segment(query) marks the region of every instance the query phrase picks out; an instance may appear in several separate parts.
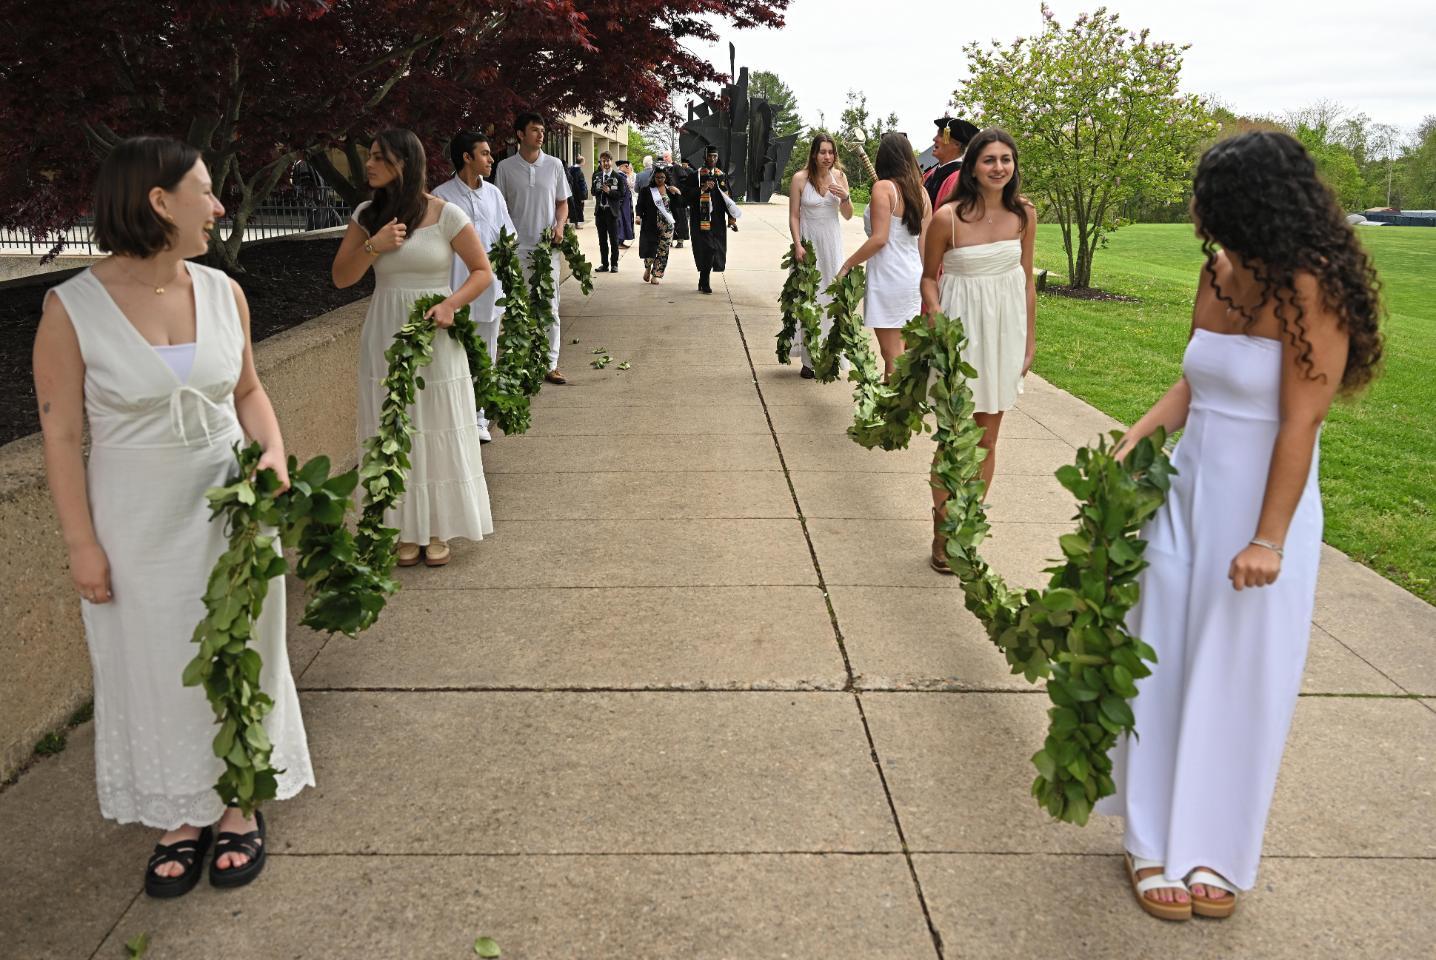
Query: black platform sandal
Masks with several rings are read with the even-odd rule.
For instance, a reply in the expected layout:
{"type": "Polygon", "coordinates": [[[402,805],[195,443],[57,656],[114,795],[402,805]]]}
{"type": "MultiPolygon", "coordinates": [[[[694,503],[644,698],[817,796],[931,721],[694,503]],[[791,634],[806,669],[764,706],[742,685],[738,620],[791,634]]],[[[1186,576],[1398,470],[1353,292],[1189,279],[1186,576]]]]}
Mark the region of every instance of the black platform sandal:
{"type": "Polygon", "coordinates": [[[204,827],[197,839],[180,841],[170,844],[157,844],[146,868],[145,891],[148,896],[163,899],[180,897],[192,890],[202,873],[204,856],[210,845],[213,835],[211,827],[204,827]],[[176,862],[183,865],[184,871],[177,877],[162,877],[154,872],[155,868],[169,862],[176,862]]]}
{"type": "Polygon", "coordinates": [[[262,812],[256,809],[255,816],[257,829],[241,834],[225,831],[218,835],[210,868],[210,884],[218,888],[235,888],[249,884],[262,872],[266,858],[266,827],[262,812]],[[225,853],[246,855],[249,859],[244,866],[225,868],[218,867],[218,861],[225,853]]]}

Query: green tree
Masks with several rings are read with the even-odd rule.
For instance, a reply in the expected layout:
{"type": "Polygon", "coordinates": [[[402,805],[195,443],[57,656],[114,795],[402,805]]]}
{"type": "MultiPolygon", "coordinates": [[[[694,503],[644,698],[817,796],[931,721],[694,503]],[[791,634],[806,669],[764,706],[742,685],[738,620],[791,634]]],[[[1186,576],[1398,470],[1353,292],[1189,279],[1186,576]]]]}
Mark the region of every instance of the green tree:
{"type": "Polygon", "coordinates": [[[1178,200],[1189,176],[1196,145],[1215,128],[1200,97],[1179,93],[1179,80],[1185,46],[1151,40],[1149,30],[1134,32],[1120,25],[1118,15],[1103,8],[1079,16],[1068,29],[1061,26],[1044,3],[1042,32],[1004,47],[996,40],[989,46],[973,43],[965,47],[971,78],[954,96],[954,104],[968,115],[1009,131],[1018,143],[1024,186],[1041,211],[1060,225],[1067,255],[1069,284],[1078,288],[1090,287],[1093,256],[1108,234],[1123,224],[1120,215],[1130,197],[1140,196],[1146,204],[1178,200]]]}
{"type": "Polygon", "coordinates": [[[635,173],[640,172],[644,169],[643,159],[645,156],[660,157],[662,148],[656,147],[639,127],[630,125],[628,136],[628,158],[631,162],[635,173]]]}
{"type": "Polygon", "coordinates": [[[846,105],[840,116],[839,131],[833,135],[838,143],[839,155],[846,167],[851,185],[864,191],[870,190],[872,179],[854,146],[860,145],[869,160],[875,159],[882,134],[899,129],[900,122],[895,112],[890,112],[884,119],[873,116],[869,111],[866,94],[850,89],[846,96],[846,105]]]}
{"type": "Polygon", "coordinates": [[[1356,158],[1350,148],[1338,140],[1333,130],[1324,124],[1313,127],[1302,123],[1292,133],[1305,147],[1312,156],[1319,174],[1336,196],[1342,207],[1347,210],[1363,209],[1367,187],[1356,158]]]}
{"type": "Polygon", "coordinates": [[[1398,181],[1401,206],[1412,209],[1423,209],[1436,208],[1436,115],[1428,115],[1417,128],[1413,144],[1402,155],[1398,163],[1398,181]]]}
{"type": "Polygon", "coordinates": [[[749,90],[751,99],[766,98],[772,109],[775,135],[779,137],[803,133],[804,127],[799,112],[796,96],[790,87],[780,79],[775,72],[760,70],[750,74],[749,90]]]}

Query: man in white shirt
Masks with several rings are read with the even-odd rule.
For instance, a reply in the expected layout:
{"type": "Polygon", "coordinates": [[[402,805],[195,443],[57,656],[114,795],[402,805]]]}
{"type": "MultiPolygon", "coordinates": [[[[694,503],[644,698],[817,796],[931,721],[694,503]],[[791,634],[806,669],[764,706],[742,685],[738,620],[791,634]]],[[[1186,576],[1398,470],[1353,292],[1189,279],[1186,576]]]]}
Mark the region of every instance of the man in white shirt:
{"type": "MultiPolygon", "coordinates": [[[[520,253],[526,275],[530,267],[530,255],[546,233],[555,244],[561,241],[567,220],[568,202],[571,192],[567,171],[560,159],[542,152],[545,130],[542,119],[536,113],[521,113],[515,120],[515,131],[519,144],[519,152],[498,163],[494,176],[494,184],[503,194],[517,231],[520,253]]],[[[563,384],[567,380],[557,368],[561,340],[559,317],[559,264],[561,255],[556,249],[553,254],[554,293],[552,303],[553,323],[550,329],[549,371],[544,378],[550,383],[563,384]]]]}
{"type": "MultiPolygon", "coordinates": [[[[473,224],[486,251],[491,251],[502,228],[515,236],[517,232],[503,196],[494,185],[485,186],[484,180],[492,173],[493,158],[487,135],[463,130],[451,140],[448,151],[457,175],[434,189],[435,195],[462,208],[473,224]]],[[[505,295],[496,275],[494,281],[470,306],[471,316],[486,344],[492,361],[497,359],[497,341],[503,308],[497,306],[496,301],[505,295]]],[[[461,258],[456,255],[452,266],[451,289],[458,290],[470,273],[461,258]]],[[[481,442],[489,442],[491,438],[485,413],[481,408],[478,412],[478,425],[481,442]]]]}

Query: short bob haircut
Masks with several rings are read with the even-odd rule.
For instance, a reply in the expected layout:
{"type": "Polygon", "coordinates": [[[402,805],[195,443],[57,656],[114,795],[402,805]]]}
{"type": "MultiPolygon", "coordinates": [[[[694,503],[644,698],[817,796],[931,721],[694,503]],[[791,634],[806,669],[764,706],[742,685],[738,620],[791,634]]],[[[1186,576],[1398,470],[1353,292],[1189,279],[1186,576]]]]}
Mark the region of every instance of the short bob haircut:
{"type": "Polygon", "coordinates": [[[202,157],[197,149],[175,139],[153,136],[126,138],[112,149],[102,164],[96,180],[94,200],[94,240],[98,248],[109,253],[146,258],[162,251],[170,245],[175,227],[155,211],[149,199],[150,192],[156,187],[172,192],[202,157]]]}

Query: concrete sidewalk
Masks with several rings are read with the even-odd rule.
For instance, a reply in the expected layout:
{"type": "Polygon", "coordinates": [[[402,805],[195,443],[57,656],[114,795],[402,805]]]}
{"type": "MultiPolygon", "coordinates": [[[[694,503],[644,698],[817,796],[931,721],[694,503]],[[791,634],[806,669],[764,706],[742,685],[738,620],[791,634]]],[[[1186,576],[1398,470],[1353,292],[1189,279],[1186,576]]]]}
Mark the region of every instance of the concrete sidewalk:
{"type": "MultiPolygon", "coordinates": [[[[1084,829],[1052,822],[1030,799],[1031,756],[1044,736],[1046,699],[1008,672],[948,579],[927,569],[929,439],[902,453],[865,452],[842,435],[852,413],[848,387],[803,381],[773,359],[787,207],[747,207],[716,296],[699,296],[689,250],[676,250],[663,286],[642,285],[635,246],[617,275],[598,274],[592,298],[563,285],[564,387],[546,387],[536,402],[533,432],[484,447],[497,532],[482,544],[458,544],[446,570],[400,570],[403,587],[376,628],[357,640],[289,634],[319,787],[271,809],[271,862],[254,888],[221,894],[204,884],[179,902],[149,901],[140,888],[153,830],[101,823],[94,798],[90,729],[0,794],[0,957],[123,957],[123,941],[149,931],[151,958],[466,957],[476,936],[495,937],[507,958],[629,958],[1430,957],[1436,950],[1436,611],[1330,549],[1324,560],[1310,660],[1270,823],[1260,884],[1230,921],[1166,925],[1139,912],[1126,885],[1116,824],[1098,819],[1084,829]],[[587,366],[600,347],[615,358],[604,371],[587,366]]],[[[1034,377],[1004,426],[986,555],[1012,581],[1037,583],[1073,508],[1051,473],[1112,421],[1034,377]]]]}

